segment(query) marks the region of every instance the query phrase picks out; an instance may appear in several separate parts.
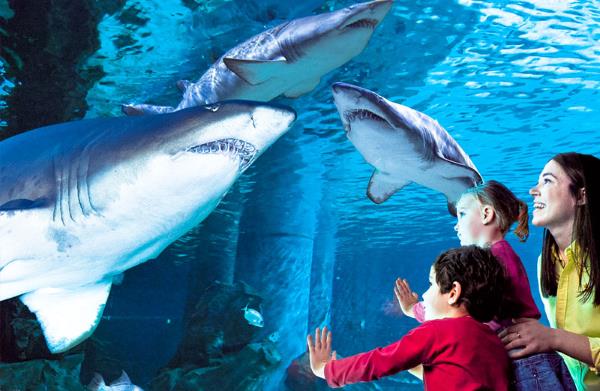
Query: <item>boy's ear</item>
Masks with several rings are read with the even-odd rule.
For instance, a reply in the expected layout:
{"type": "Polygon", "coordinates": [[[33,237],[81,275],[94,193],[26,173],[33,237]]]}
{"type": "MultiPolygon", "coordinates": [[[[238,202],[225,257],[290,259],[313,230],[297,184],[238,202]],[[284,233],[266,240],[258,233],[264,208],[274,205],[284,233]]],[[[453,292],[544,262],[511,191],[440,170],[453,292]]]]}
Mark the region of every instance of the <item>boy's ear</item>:
{"type": "Polygon", "coordinates": [[[448,299],[448,303],[449,305],[453,305],[457,303],[460,297],[462,292],[462,288],[460,283],[456,281],[454,281],[452,285],[452,287],[449,293],[448,299]]]}
{"type": "Polygon", "coordinates": [[[495,216],[495,212],[494,208],[489,205],[483,205],[481,208],[480,212],[481,216],[481,220],[484,225],[490,224],[493,220],[495,216]]]}

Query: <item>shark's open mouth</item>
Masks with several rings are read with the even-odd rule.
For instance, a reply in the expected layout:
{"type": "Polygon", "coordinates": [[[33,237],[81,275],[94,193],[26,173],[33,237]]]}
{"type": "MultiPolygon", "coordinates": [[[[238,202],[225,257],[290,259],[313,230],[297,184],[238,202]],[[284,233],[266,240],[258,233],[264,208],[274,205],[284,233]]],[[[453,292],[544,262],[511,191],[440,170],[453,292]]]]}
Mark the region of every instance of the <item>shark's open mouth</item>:
{"type": "Polygon", "coordinates": [[[254,158],[257,151],[254,145],[245,141],[231,138],[218,140],[195,146],[188,149],[187,151],[202,154],[225,154],[240,160],[240,169],[243,171],[250,165],[254,158]]]}
{"type": "Polygon", "coordinates": [[[354,109],[356,110],[351,110],[344,112],[344,118],[346,122],[350,123],[357,120],[361,120],[368,119],[380,122],[383,122],[387,124],[387,121],[383,118],[372,112],[368,110],[362,109],[354,109]]]}
{"type": "Polygon", "coordinates": [[[366,28],[375,29],[375,28],[379,22],[378,20],[374,19],[364,18],[366,19],[361,19],[352,23],[348,24],[345,28],[366,28]]]}

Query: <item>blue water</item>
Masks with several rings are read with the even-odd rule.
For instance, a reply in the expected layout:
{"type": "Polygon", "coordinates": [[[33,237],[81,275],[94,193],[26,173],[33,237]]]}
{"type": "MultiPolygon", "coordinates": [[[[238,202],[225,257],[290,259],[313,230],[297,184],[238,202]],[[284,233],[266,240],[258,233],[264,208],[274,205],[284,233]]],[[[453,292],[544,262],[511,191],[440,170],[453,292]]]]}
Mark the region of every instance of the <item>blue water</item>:
{"type": "MultiPolygon", "coordinates": [[[[443,195],[411,184],[382,205],[375,205],[364,196],[372,170],[346,138],[328,86],[339,80],[368,88],[389,99],[421,111],[438,120],[470,156],[485,179],[498,179],[531,205],[527,190],[536,182],[539,171],[555,153],[571,151],[600,155],[600,105],[600,6],[594,1],[397,1],[363,53],[345,66],[327,75],[313,92],[296,100],[280,99],[300,113],[294,128],[261,157],[238,181],[215,211],[201,225],[171,246],[157,259],[126,272],[123,284],[114,288],[97,334],[107,342],[114,360],[119,361],[135,383],[143,385],[173,356],[182,335],[186,309],[212,281],[244,281],[262,294],[265,328],[260,338],[277,331],[281,337],[276,344],[282,360],[278,370],[267,375],[266,389],[281,389],[286,366],[305,350],[305,334],[324,323],[333,328],[335,349],[343,356],[393,342],[417,324],[394,309],[393,282],[398,275],[409,279],[417,293],[425,291],[430,263],[442,250],[459,245],[443,195]]],[[[147,22],[142,25],[123,21],[122,13],[107,14],[98,26],[100,48],[87,58],[87,66],[102,66],[105,75],[87,91],[88,117],[120,115],[118,104],[131,101],[170,104],[178,102],[177,79],[196,79],[225,50],[282,20],[351,5],[351,1],[314,1],[309,8],[290,2],[267,2],[278,5],[265,15],[265,2],[197,1],[195,10],[178,2],[128,1],[125,6],[147,22]],[[117,37],[127,37],[128,44],[116,45],[117,37]]],[[[524,245],[508,237],[525,264],[537,304],[541,307],[534,268],[541,243],[541,230],[534,228],[524,245]]],[[[377,383],[381,389],[423,389],[405,373],[377,383]]],[[[4,81],[1,99],[9,95],[17,80],[4,81]]]]}

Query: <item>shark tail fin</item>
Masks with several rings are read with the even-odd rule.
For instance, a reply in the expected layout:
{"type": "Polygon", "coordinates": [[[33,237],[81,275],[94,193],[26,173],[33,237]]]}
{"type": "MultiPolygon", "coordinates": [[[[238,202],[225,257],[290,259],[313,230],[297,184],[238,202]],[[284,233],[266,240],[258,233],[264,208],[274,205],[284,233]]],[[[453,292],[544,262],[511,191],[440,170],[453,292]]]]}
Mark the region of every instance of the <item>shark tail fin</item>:
{"type": "Polygon", "coordinates": [[[111,280],[99,282],[81,287],[67,288],[44,288],[22,295],[21,300],[31,311],[35,313],[44,334],[50,352],[57,353],[66,351],[89,337],[97,326],[101,318],[111,287],[111,280]]]}
{"type": "Polygon", "coordinates": [[[175,111],[175,108],[168,106],[158,106],[146,104],[123,104],[121,106],[122,112],[128,116],[133,116],[158,114],[169,113],[175,111]]]}
{"type": "Polygon", "coordinates": [[[410,183],[410,181],[404,180],[399,180],[395,178],[390,178],[389,176],[378,171],[374,171],[369,183],[367,194],[368,198],[377,204],[381,204],[391,197],[395,192],[401,189],[410,183]]]}

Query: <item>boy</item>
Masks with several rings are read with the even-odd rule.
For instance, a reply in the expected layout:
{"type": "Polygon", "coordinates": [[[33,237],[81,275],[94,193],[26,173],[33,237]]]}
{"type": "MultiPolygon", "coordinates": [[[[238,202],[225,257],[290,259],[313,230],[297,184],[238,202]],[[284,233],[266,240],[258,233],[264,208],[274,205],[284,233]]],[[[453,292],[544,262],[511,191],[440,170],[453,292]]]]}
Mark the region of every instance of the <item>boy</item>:
{"type": "Polygon", "coordinates": [[[423,294],[426,322],[407,333],[403,338],[389,346],[337,360],[335,354],[331,355],[331,334],[325,327],[322,334],[317,327],[314,344],[311,334],[307,337],[311,366],[314,374],[327,380],[330,387],[337,387],[357,382],[374,380],[422,365],[425,389],[429,391],[444,390],[491,390],[508,391],[510,374],[509,359],[503,344],[492,330],[482,322],[489,322],[499,311],[505,281],[503,268],[490,251],[472,245],[445,251],[437,258],[430,271],[430,288],[423,294]]]}

